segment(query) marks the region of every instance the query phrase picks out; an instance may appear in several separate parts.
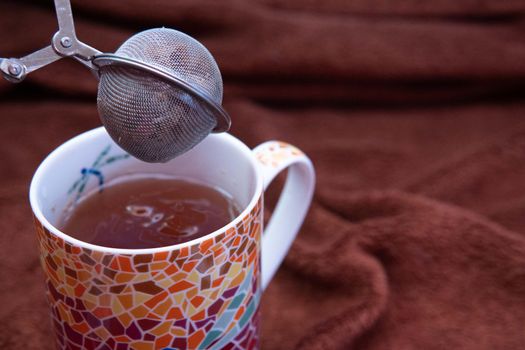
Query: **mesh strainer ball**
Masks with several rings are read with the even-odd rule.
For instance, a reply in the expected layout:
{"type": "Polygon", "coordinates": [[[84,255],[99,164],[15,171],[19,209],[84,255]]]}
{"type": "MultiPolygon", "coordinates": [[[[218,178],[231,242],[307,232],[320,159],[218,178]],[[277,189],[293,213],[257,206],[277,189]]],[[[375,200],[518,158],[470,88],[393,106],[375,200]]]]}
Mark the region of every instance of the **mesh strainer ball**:
{"type": "Polygon", "coordinates": [[[97,99],[100,118],[113,140],[133,156],[147,162],[165,162],[189,150],[201,141],[211,132],[227,131],[231,121],[221,106],[223,90],[221,74],[215,61],[207,49],[197,41],[189,36],[173,29],[160,28],[145,31],[135,35],[122,44],[115,54],[98,56],[93,62],[99,66],[100,80],[97,99]]]}

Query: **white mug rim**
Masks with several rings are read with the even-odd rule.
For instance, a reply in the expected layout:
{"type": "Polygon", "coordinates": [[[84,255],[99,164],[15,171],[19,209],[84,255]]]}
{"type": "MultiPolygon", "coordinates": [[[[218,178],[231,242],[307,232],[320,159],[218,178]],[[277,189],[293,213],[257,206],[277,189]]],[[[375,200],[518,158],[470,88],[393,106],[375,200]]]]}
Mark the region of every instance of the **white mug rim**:
{"type": "Polygon", "coordinates": [[[262,176],[252,152],[244,143],[232,135],[227,133],[215,134],[214,137],[221,137],[221,142],[227,142],[232,144],[243,153],[250,164],[256,175],[255,189],[253,195],[248,204],[238,216],[226,225],[202,237],[182,243],[172,245],[153,248],[145,248],[135,249],[106,247],[85,242],[68,235],[61,231],[52,224],[48,220],[43,213],[38,202],[38,189],[41,184],[43,175],[49,170],[53,160],[66,150],[76,147],[78,143],[90,138],[96,138],[101,137],[105,134],[110,137],[104,127],[97,127],[97,128],[84,132],[66,141],[52,151],[40,164],[34,174],[31,181],[29,193],[29,199],[31,208],[33,213],[39,222],[52,234],[75,246],[96,251],[107,253],[127,255],[152,254],[176,250],[197,245],[207,240],[212,239],[231,228],[235,228],[254,208],[262,195],[263,187],[263,181],[262,176]]]}

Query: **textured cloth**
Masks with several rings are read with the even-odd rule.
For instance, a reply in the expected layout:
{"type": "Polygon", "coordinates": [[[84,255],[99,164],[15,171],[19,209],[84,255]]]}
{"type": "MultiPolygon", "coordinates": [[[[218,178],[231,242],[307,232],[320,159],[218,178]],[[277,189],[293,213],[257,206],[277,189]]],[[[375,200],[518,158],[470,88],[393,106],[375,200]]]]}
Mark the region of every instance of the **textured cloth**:
{"type": "MultiPolygon", "coordinates": [[[[112,52],[130,35],[145,28],[164,26],[182,30],[202,41],[217,59],[225,82],[225,105],[233,120],[232,133],[252,147],[271,138],[292,142],[312,158],[319,178],[314,201],[305,223],[286,260],[262,298],[262,349],[519,349],[525,347],[525,39],[523,0],[397,1],[199,0],[107,0],[103,1],[73,1],[78,38],[103,51],[112,52]]],[[[31,175],[47,153],[74,135],[100,125],[96,109],[96,81],[89,71],[73,60],[63,60],[34,73],[20,86],[0,81],[0,219],[4,227],[0,236],[0,349],[53,349],[53,340],[27,194],[31,175]]],[[[47,45],[57,26],[51,1],[3,1],[0,5],[0,56],[18,57],[47,45]]],[[[281,176],[268,192],[269,214],[282,180],[281,176]]]]}

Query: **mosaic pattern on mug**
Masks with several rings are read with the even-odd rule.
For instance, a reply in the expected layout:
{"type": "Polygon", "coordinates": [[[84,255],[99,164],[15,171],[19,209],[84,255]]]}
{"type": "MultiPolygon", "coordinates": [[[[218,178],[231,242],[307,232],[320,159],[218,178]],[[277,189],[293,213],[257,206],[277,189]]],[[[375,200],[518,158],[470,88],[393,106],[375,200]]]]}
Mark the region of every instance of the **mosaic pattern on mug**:
{"type": "Polygon", "coordinates": [[[274,141],[272,142],[268,142],[258,147],[255,156],[257,160],[265,166],[276,168],[284,164],[286,160],[300,156],[304,156],[303,152],[294,146],[284,142],[278,141],[274,141]]]}
{"type": "Polygon", "coordinates": [[[178,249],[152,254],[129,255],[106,253],[75,246],[52,234],[37,221],[37,231],[41,254],[41,261],[45,275],[54,326],[62,349],[134,349],[139,350],[162,349],[258,349],[258,307],[260,296],[260,265],[259,256],[262,224],[261,201],[254,208],[238,225],[200,243],[178,249]]]}

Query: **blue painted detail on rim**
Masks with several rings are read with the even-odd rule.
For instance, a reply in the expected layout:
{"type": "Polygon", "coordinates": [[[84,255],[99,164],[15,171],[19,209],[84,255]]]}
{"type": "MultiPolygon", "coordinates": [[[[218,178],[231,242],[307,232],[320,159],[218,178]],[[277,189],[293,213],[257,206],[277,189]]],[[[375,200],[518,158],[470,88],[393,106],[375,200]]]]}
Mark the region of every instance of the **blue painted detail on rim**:
{"type": "Polygon", "coordinates": [[[69,195],[76,193],[75,201],[77,201],[80,197],[84,191],[87,184],[90,178],[94,177],[98,180],[99,191],[103,191],[104,179],[105,179],[101,169],[102,168],[119,160],[125,159],[130,157],[130,154],[126,154],[108,155],[111,149],[111,145],[107,145],[101,152],[97,157],[91,166],[81,168],[80,172],[82,176],[76,181],[75,181],[68,191],[69,195]]]}

